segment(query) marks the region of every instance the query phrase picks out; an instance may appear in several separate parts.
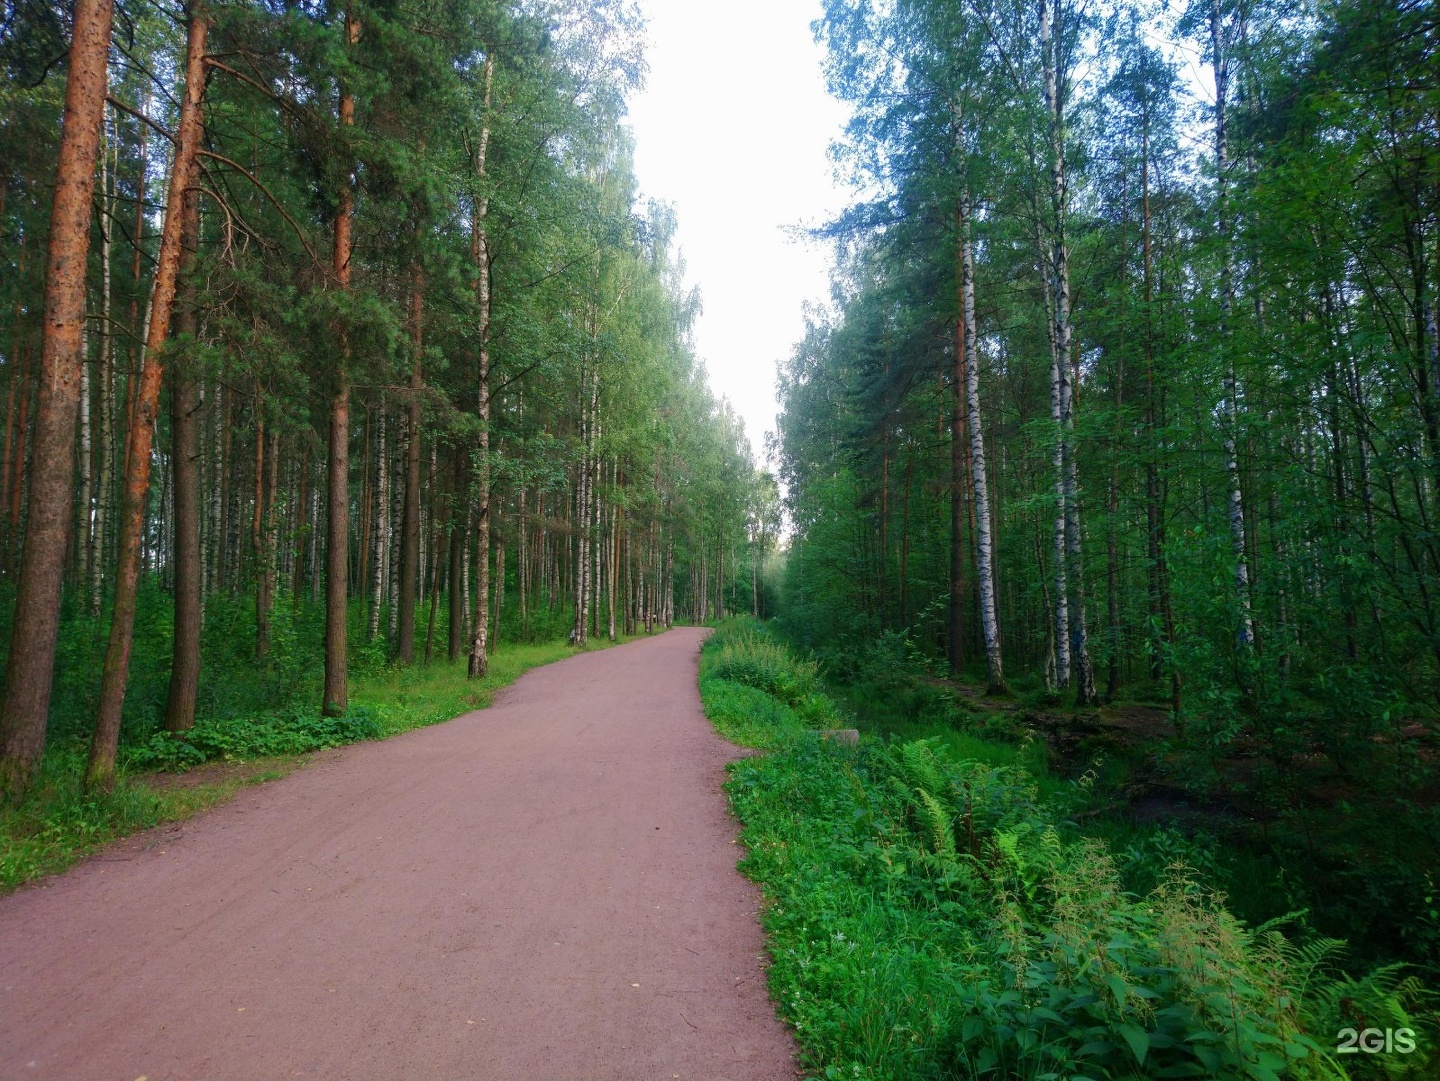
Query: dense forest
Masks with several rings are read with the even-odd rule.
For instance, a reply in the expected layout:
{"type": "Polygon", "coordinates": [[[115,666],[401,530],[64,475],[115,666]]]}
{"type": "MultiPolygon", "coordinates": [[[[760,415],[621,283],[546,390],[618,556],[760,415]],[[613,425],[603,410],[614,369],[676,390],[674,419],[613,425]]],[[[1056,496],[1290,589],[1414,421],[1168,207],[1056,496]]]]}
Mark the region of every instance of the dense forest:
{"type": "Polygon", "coordinates": [[[1366,941],[1382,955],[1435,966],[1434,871],[1440,860],[1436,757],[1440,703],[1440,333],[1440,94],[1436,8],[1407,0],[1330,4],[1213,0],[1182,5],[830,0],[816,25],[831,89],[851,110],[834,158],[857,193],[848,211],[823,230],[839,251],[832,304],[815,310],[780,379],[783,410],[775,446],[794,530],[783,579],[785,633],[881,711],[936,699],[935,687],[956,678],[1004,724],[1028,723],[1074,771],[1117,780],[1113,795],[1199,812],[1223,833],[1238,824],[1267,869],[1261,918],[1309,908],[1328,932],[1366,941]]]}
{"type": "Polygon", "coordinates": [[[362,5],[196,2],[184,5],[78,0],[73,14],[43,1],[6,3],[0,105],[0,302],[8,322],[0,347],[4,432],[0,458],[0,588],[8,662],[0,727],[0,783],[13,798],[26,790],[50,736],[89,742],[87,785],[110,785],[120,741],[186,730],[201,716],[304,694],[313,714],[345,715],[350,665],[467,660],[471,676],[483,675],[498,640],[614,638],[714,613],[726,588],[748,601],[755,584],[740,570],[760,485],[738,417],[710,393],[689,337],[699,301],[672,249],[674,212],[636,197],[624,102],[643,74],[640,26],[628,4],[441,2],[362,5]]]}

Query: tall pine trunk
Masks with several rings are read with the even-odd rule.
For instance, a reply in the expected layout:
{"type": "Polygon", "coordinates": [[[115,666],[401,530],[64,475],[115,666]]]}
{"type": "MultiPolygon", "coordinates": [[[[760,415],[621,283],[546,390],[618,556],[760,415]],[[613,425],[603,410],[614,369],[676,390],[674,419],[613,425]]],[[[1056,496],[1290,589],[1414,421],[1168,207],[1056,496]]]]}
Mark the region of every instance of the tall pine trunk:
{"type": "Polygon", "coordinates": [[[71,522],[75,417],[79,402],[88,250],[96,160],[103,114],[112,13],[111,0],[76,0],[47,261],[34,460],[46,464],[33,478],[10,641],[25,643],[26,648],[10,650],[0,714],[0,795],[17,802],[26,792],[44,748],[54,663],[66,544],[71,522]]]}
{"type": "MultiPolygon", "coordinates": [[[[325,679],[321,711],[332,717],[348,711],[347,624],[349,550],[349,418],[348,341],[342,332],[339,348],[335,392],[332,398],[329,439],[326,575],[325,679]]],[[[353,195],[349,175],[341,185],[334,229],[332,268],[336,286],[342,291],[350,288],[351,234],[353,195]]],[[[355,100],[348,88],[342,88],[337,119],[342,130],[354,125],[355,100]]],[[[352,47],[358,42],[360,26],[349,11],[344,18],[347,43],[352,47]]]]}
{"type": "Polygon", "coordinates": [[[181,257],[186,193],[194,183],[202,122],[200,105],[205,83],[204,58],[209,16],[197,4],[190,12],[187,46],[185,87],[166,201],[166,207],[148,316],[144,358],[127,451],[118,533],[118,546],[114,602],[96,720],[85,777],[86,789],[107,790],[113,785],[116,753],[131,650],[141,561],[146,498],[149,492],[153,442],[163,373],[164,350],[175,298],[181,257]]]}
{"type": "MultiPolygon", "coordinates": [[[[175,543],[174,574],[175,603],[171,669],[165,719],[165,730],[178,733],[194,725],[200,668],[201,604],[200,492],[198,418],[200,399],[190,363],[183,359],[172,366],[172,457],[175,543]]],[[[191,190],[185,200],[184,246],[182,256],[183,293],[175,315],[175,335],[194,339],[197,323],[193,284],[188,279],[194,263],[198,234],[199,195],[191,190]]]]}

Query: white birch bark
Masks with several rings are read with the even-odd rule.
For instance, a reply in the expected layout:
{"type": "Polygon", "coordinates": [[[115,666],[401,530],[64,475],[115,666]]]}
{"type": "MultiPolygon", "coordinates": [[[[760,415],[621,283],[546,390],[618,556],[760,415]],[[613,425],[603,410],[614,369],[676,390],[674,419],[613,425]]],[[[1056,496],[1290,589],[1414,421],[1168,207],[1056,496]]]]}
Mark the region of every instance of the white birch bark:
{"type": "Polygon", "coordinates": [[[1219,0],[1212,0],[1210,14],[1212,57],[1216,96],[1216,125],[1215,129],[1218,209],[1222,251],[1219,337],[1223,351],[1225,413],[1227,422],[1224,442],[1226,475],[1228,483],[1227,510],[1236,565],[1235,576],[1236,594],[1240,613],[1236,639],[1243,649],[1254,645],[1254,629],[1251,608],[1249,572],[1246,556],[1244,511],[1238,459],[1238,440],[1241,390],[1237,375],[1231,329],[1234,301],[1232,230],[1228,193],[1228,172],[1229,162],[1227,109],[1229,66],[1219,0]]]}
{"type": "Polygon", "coordinates": [[[389,498],[385,408],[382,394],[376,422],[377,435],[376,440],[375,465],[374,511],[372,515],[372,558],[371,603],[368,629],[371,640],[379,637],[381,609],[384,601],[388,564],[387,532],[389,498]]]}
{"type": "Polygon", "coordinates": [[[1065,584],[1068,588],[1066,627],[1057,618],[1057,639],[1068,633],[1068,652],[1078,702],[1089,705],[1096,700],[1092,663],[1089,655],[1083,584],[1082,538],[1079,517],[1077,463],[1074,445],[1073,386],[1071,373],[1072,335],[1066,230],[1067,199],[1064,148],[1064,121],[1058,61],[1060,29],[1052,20],[1049,2],[1041,0],[1041,40],[1044,89],[1049,120],[1049,153],[1051,210],[1050,265],[1053,312],[1052,381],[1052,415],[1058,424],[1059,489],[1064,539],[1065,584]]]}
{"type": "MultiPolygon", "coordinates": [[[[475,619],[468,671],[471,678],[483,677],[488,671],[488,637],[490,533],[490,437],[489,426],[491,407],[489,380],[491,315],[492,305],[488,219],[487,163],[494,70],[493,57],[487,55],[485,65],[482,125],[476,156],[477,195],[474,205],[472,228],[472,256],[476,272],[476,289],[479,312],[479,361],[477,410],[480,421],[479,449],[476,463],[477,495],[477,544],[478,548],[475,619]]],[[[467,599],[467,613],[471,610],[467,599]]]]}
{"type": "Polygon", "coordinates": [[[1005,689],[995,592],[993,540],[980,400],[977,336],[975,332],[975,295],[971,199],[968,189],[962,192],[962,287],[965,325],[967,329],[965,349],[966,383],[966,401],[970,433],[976,524],[981,625],[986,653],[989,690],[995,694],[1005,689]]]}

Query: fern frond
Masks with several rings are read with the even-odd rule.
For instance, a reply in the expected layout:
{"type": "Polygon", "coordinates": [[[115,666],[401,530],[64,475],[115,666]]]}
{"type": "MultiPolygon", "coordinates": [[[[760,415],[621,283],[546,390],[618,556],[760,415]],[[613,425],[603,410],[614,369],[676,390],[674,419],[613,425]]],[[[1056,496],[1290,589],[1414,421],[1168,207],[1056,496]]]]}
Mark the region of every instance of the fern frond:
{"type": "Polygon", "coordinates": [[[953,857],[957,854],[951,818],[947,808],[933,795],[922,787],[915,790],[918,798],[916,805],[917,811],[923,819],[931,843],[936,854],[953,857]]]}

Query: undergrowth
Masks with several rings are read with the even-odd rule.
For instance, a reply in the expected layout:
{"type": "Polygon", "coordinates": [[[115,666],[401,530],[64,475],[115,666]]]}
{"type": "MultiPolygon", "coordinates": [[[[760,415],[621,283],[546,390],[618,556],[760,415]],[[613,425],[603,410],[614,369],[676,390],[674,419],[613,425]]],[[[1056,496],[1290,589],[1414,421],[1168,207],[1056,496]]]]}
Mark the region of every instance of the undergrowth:
{"type": "Polygon", "coordinates": [[[1114,851],[1103,841],[1080,836],[1066,821],[1085,801],[1083,786],[1065,782],[1037,786],[1023,748],[1007,762],[959,758],[938,739],[864,741],[853,749],[823,740],[793,703],[815,669],[795,662],[753,621],[735,621],[714,633],[701,656],[701,691],[708,712],[724,736],[769,750],[733,764],[727,788],[749,852],[741,866],[765,891],[772,995],[795,1030],[814,1078],[889,1081],[956,1079],[1071,1081],[1179,1077],[1272,1081],[1297,1079],[1433,1077],[1435,1064],[1432,1005],[1418,981],[1397,965],[1356,976],[1342,974],[1343,943],[1307,936],[1296,917],[1253,928],[1234,917],[1183,851],[1114,851]],[[1337,1055],[1336,1034],[1346,1026],[1416,1030],[1415,1053],[1337,1055]],[[1154,873],[1141,891],[1127,863],[1139,859],[1154,873]]]}

